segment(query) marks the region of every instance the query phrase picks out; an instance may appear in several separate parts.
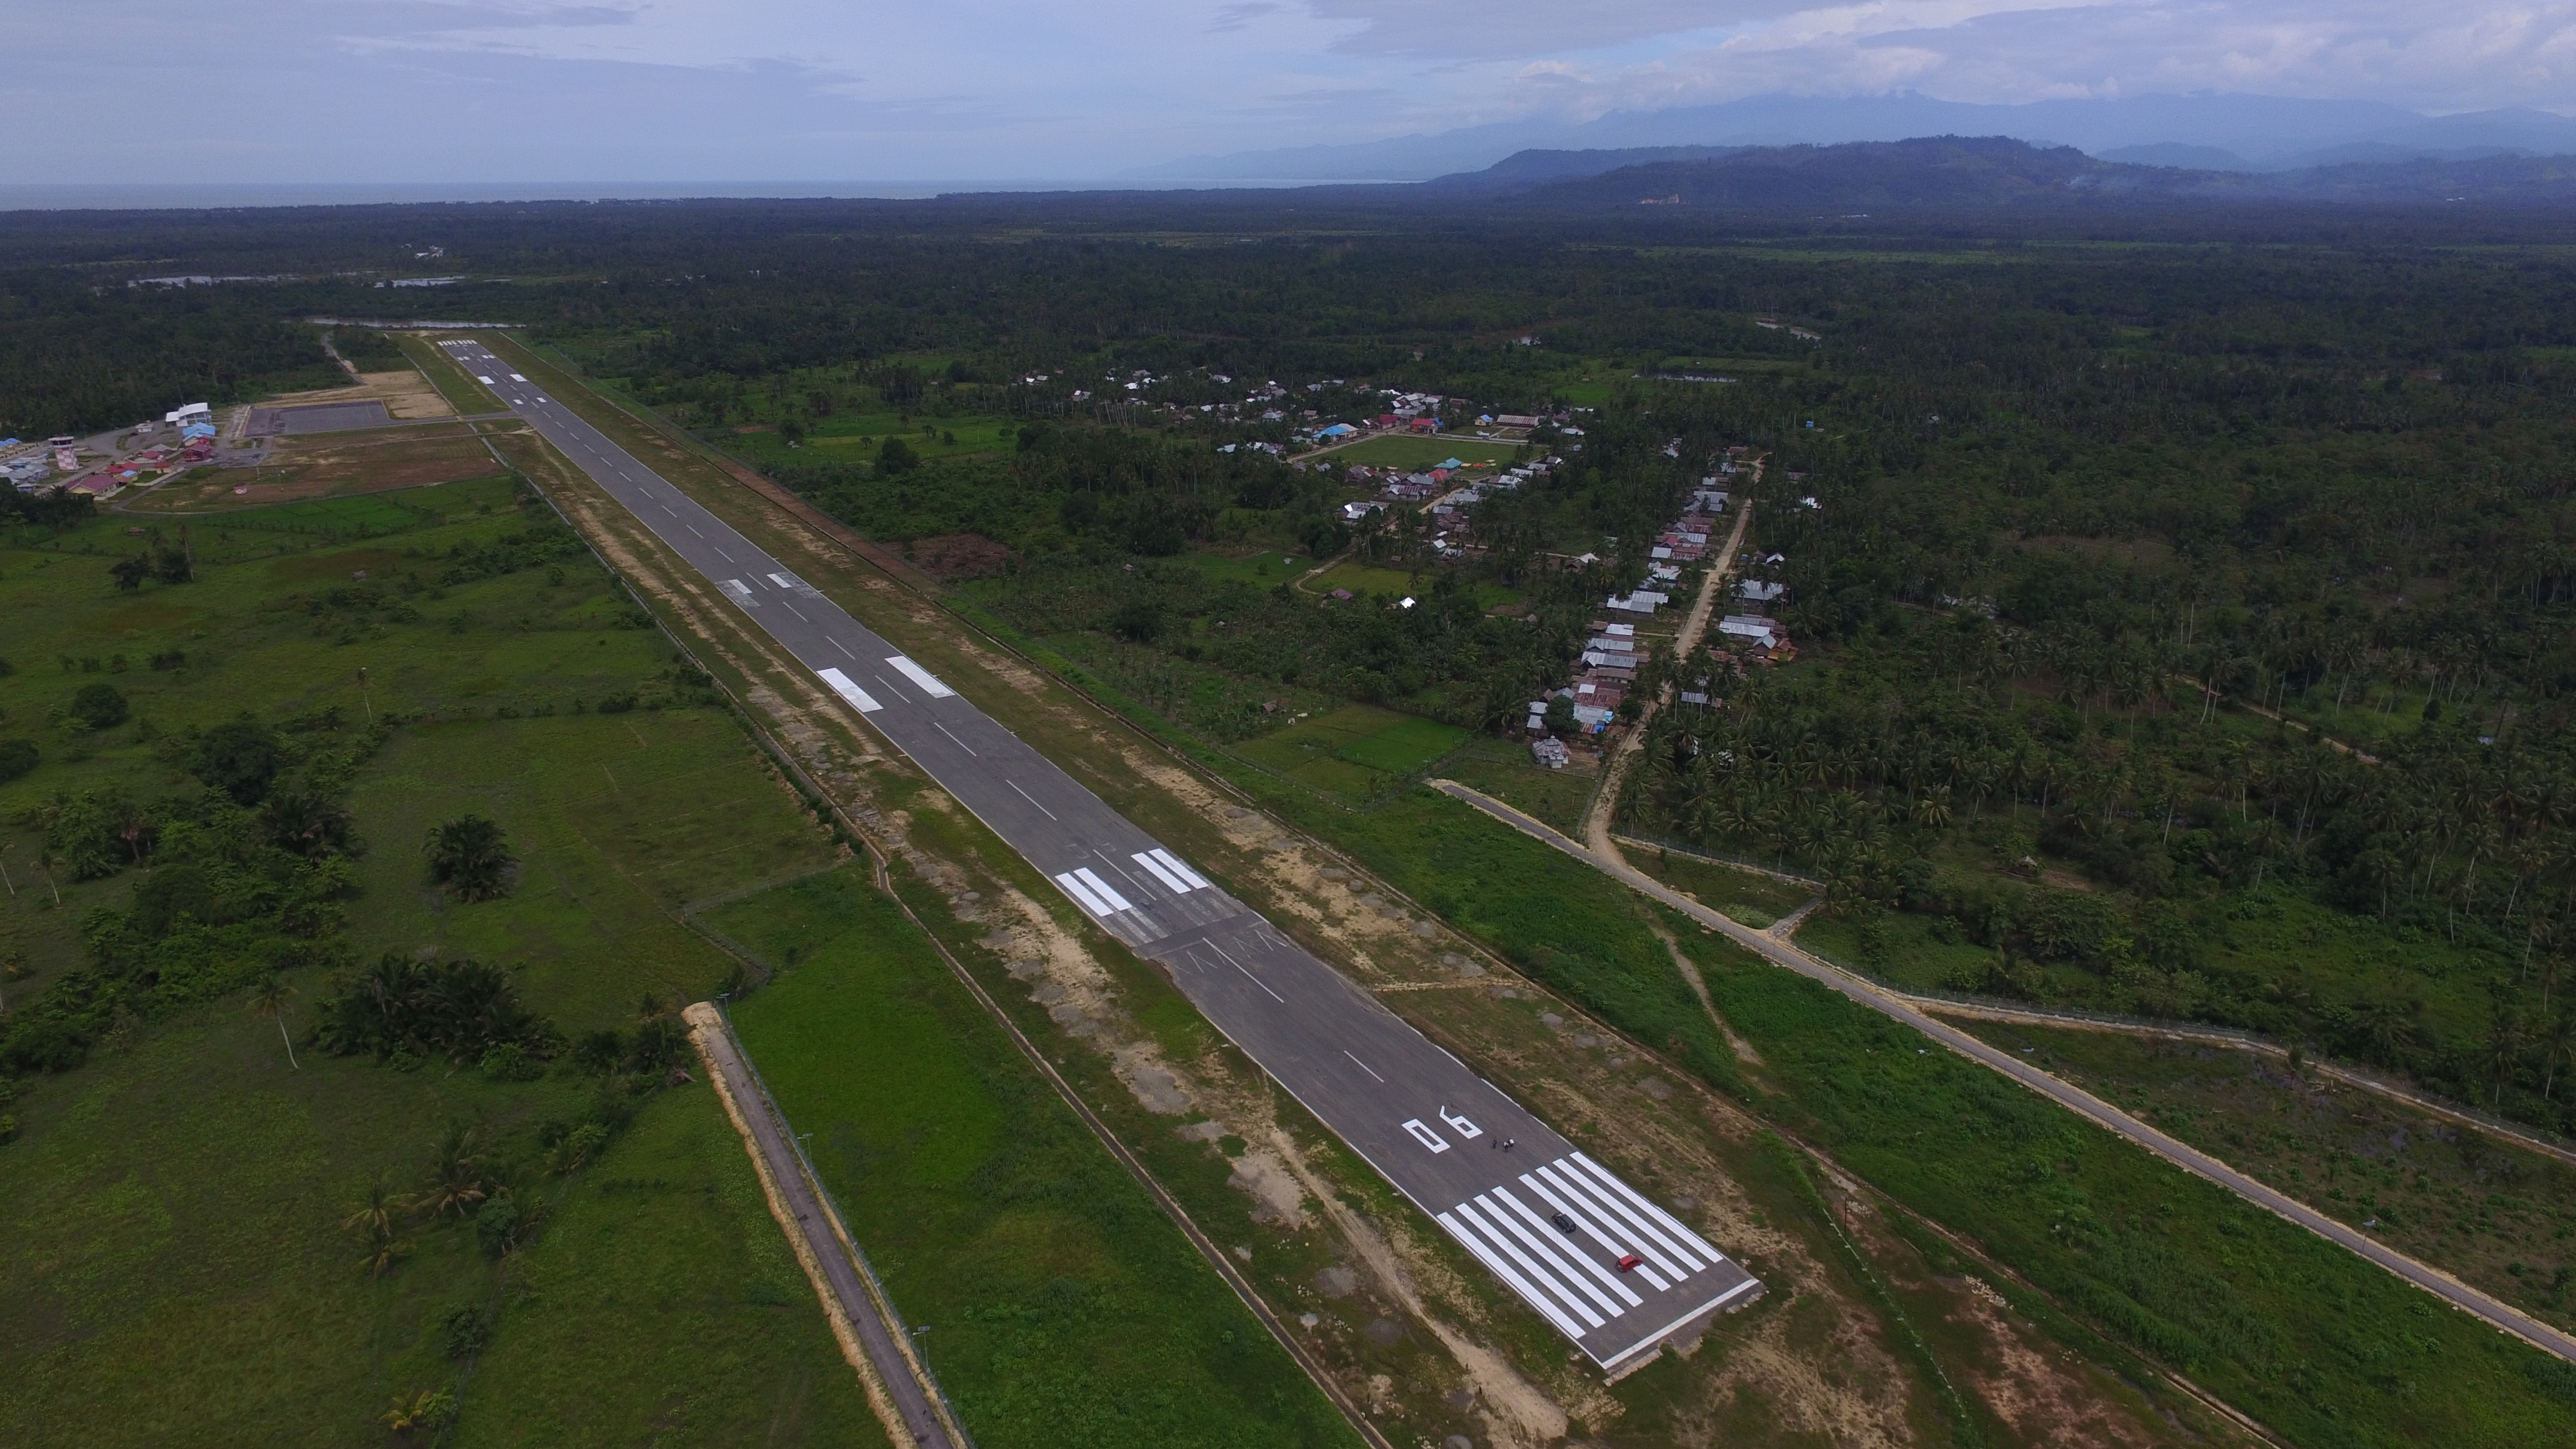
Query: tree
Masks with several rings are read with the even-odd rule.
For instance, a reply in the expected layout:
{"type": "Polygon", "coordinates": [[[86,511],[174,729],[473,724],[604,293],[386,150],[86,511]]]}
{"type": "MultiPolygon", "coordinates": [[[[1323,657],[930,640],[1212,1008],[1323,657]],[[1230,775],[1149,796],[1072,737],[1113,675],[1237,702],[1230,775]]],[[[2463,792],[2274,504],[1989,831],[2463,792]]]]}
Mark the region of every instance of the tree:
{"type": "Polygon", "coordinates": [[[921,462],[919,454],[902,438],[888,437],[881,446],[877,458],[877,468],[880,473],[891,476],[909,472],[921,462]]]}
{"type": "Polygon", "coordinates": [[[255,986],[247,1006],[255,1014],[276,1023],[290,1059],[291,1069],[300,1070],[300,1064],[296,1062],[285,1021],[286,1003],[292,992],[281,976],[270,975],[255,986]]]}
{"type": "Polygon", "coordinates": [[[1571,698],[1564,695],[1550,697],[1544,712],[1544,726],[1552,736],[1563,737],[1576,733],[1579,728],[1579,722],[1574,712],[1575,707],[1571,698]]]}
{"type": "Polygon", "coordinates": [[[374,1276],[383,1276],[409,1249],[409,1244],[398,1239],[400,1220],[414,1208],[411,1200],[396,1193],[388,1178],[380,1176],[370,1187],[366,1198],[344,1221],[344,1228],[360,1237],[368,1250],[359,1263],[374,1276]]]}
{"type": "Polygon", "coordinates": [[[511,870],[518,863],[499,824],[477,814],[470,813],[436,825],[429,831],[424,847],[433,881],[445,885],[459,900],[476,901],[496,898],[509,892],[511,870]]]}
{"type": "Polygon", "coordinates": [[[452,1127],[442,1140],[435,1157],[429,1191],[423,1202],[432,1217],[442,1217],[452,1213],[460,1218],[469,1217],[489,1194],[490,1186],[483,1171],[480,1133],[468,1128],[452,1127]]]}
{"type": "Polygon", "coordinates": [[[33,771],[40,762],[40,751],[35,742],[25,739],[0,740],[0,785],[15,780],[33,771]]]}
{"type": "Polygon", "coordinates": [[[74,717],[93,730],[104,730],[123,723],[129,717],[130,708],[125,696],[111,684],[100,681],[83,686],[74,696],[69,710],[74,717]]]}
{"type": "Polygon", "coordinates": [[[246,714],[240,718],[208,729],[200,738],[189,759],[189,772],[203,783],[230,796],[238,805],[255,806],[266,796],[281,763],[280,741],[271,728],[246,714]]]}

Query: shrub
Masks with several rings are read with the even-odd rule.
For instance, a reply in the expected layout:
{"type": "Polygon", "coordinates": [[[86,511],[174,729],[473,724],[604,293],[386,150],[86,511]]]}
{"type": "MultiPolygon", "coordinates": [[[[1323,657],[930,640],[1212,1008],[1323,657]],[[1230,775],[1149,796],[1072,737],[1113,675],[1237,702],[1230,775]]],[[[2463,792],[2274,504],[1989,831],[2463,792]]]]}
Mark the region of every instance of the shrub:
{"type": "Polygon", "coordinates": [[[204,732],[191,754],[188,769],[202,784],[225,793],[242,806],[257,805],[267,794],[281,763],[281,747],[276,733],[268,725],[246,716],[204,732]]]}
{"type": "Polygon", "coordinates": [[[101,681],[84,686],[74,696],[70,706],[71,714],[90,729],[103,730],[124,723],[131,713],[127,698],[111,684],[101,681]]]}
{"type": "Polygon", "coordinates": [[[524,1010],[507,975],[495,967],[469,959],[425,962],[389,952],[373,966],[338,983],[338,988],[320,1003],[314,1038],[334,1055],[374,1054],[383,1062],[402,1055],[444,1054],[459,1060],[483,1060],[496,1047],[510,1042],[529,1055],[542,1055],[554,1032],[549,1022],[524,1010]]]}
{"type": "Polygon", "coordinates": [[[0,740],[0,783],[6,783],[22,777],[33,771],[40,762],[40,753],[35,743],[25,739],[0,740]]]}
{"type": "Polygon", "coordinates": [[[499,824],[471,812],[431,828],[424,845],[432,880],[448,887],[460,900],[473,901],[495,898],[508,893],[512,868],[517,864],[499,824]]]}
{"type": "Polygon", "coordinates": [[[468,1358],[480,1353],[490,1342],[492,1327],[491,1316],[481,1304],[459,1304],[446,1311],[439,1320],[439,1334],[444,1351],[449,1358],[468,1358]]]}

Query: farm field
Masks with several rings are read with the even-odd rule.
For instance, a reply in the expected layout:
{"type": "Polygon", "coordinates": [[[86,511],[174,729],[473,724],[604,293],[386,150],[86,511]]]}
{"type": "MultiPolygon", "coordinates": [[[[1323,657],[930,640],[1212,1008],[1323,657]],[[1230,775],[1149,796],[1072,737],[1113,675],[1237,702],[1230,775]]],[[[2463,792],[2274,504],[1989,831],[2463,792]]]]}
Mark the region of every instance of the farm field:
{"type": "Polygon", "coordinates": [[[305,1034],[337,987],[333,971],[390,953],[487,960],[567,1036],[614,1030],[719,985],[735,963],[677,919],[687,901],[830,863],[831,844],[776,785],[733,721],[673,676],[669,651],[582,550],[548,544],[553,521],[500,485],[467,484],[246,511],[192,529],[195,580],[118,590],[106,565],[139,546],[121,517],[0,538],[0,626],[16,671],[0,679],[0,737],[35,741],[39,765],[0,789],[0,837],[15,893],[0,898],[0,953],[24,956],[7,1002],[22,1013],[84,964],[83,922],[127,907],[165,869],[45,876],[46,837],[32,806],[115,793],[161,811],[190,796],[190,736],[244,715],[279,728],[289,750],[357,749],[346,805],[359,848],[317,950],[281,967],[283,1026],[247,1009],[241,989],[137,1002],[66,1072],[0,1079],[18,1135],[0,1154],[0,1441],[14,1445],[341,1444],[378,1440],[389,1401],[448,1390],[462,1415],[449,1443],[615,1444],[660,1422],[711,1442],[870,1443],[880,1434],[767,1210],[737,1138],[707,1091],[560,1067],[533,1080],[497,1080],[467,1064],[331,1056],[305,1034]],[[444,1137],[461,1128],[533,1231],[507,1256],[491,1251],[481,1217],[405,1212],[391,1270],[371,1277],[344,1222],[377,1178],[418,1194],[444,1137]],[[510,894],[470,904],[439,893],[424,877],[420,842],[431,824],[470,809],[497,818],[520,861],[510,894]],[[88,730],[66,723],[64,701],[102,683],[124,696],[127,721],[88,730]],[[599,1127],[595,1159],[564,1158],[561,1135],[580,1123],[599,1127]]]}
{"type": "Polygon", "coordinates": [[[1349,1434],[1327,1402],[1026,1063],[892,902],[847,868],[713,908],[706,920],[779,968],[778,978],[735,1006],[737,1028],[795,1129],[813,1134],[811,1153],[971,1435],[988,1449],[1069,1445],[1247,1446],[1349,1443],[1349,1434]]]}

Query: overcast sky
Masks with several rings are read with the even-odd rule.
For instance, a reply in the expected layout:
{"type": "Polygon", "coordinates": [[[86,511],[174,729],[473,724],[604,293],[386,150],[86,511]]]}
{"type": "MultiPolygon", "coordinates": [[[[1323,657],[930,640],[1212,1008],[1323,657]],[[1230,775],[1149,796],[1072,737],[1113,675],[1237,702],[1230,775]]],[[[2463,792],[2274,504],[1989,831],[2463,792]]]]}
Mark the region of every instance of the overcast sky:
{"type": "Polygon", "coordinates": [[[2091,0],[1262,0],[596,0],[0,0],[0,182],[696,180],[1093,177],[1202,152],[1350,141],[1531,116],[1587,119],[1604,111],[1706,103],[1768,93],[1863,94],[1905,89],[1964,102],[2203,91],[2384,100],[2436,112],[2519,105],[2576,113],[2576,0],[2091,0]]]}

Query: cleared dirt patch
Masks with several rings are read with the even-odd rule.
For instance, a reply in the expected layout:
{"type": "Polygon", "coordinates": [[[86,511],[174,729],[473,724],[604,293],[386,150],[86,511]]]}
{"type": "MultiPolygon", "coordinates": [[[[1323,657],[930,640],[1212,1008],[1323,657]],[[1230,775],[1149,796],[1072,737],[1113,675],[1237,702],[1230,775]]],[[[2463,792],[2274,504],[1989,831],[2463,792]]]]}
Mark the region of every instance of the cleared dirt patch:
{"type": "Polygon", "coordinates": [[[199,469],[128,505],[139,511],[183,511],[251,507],[334,496],[345,496],[494,476],[503,471],[483,442],[460,425],[309,438],[283,438],[272,446],[268,462],[251,469],[199,469]]]}
{"type": "Polygon", "coordinates": [[[1005,571],[1014,558],[1010,550],[992,539],[972,532],[919,539],[907,546],[906,554],[917,567],[943,582],[991,576],[1005,571]]]}

